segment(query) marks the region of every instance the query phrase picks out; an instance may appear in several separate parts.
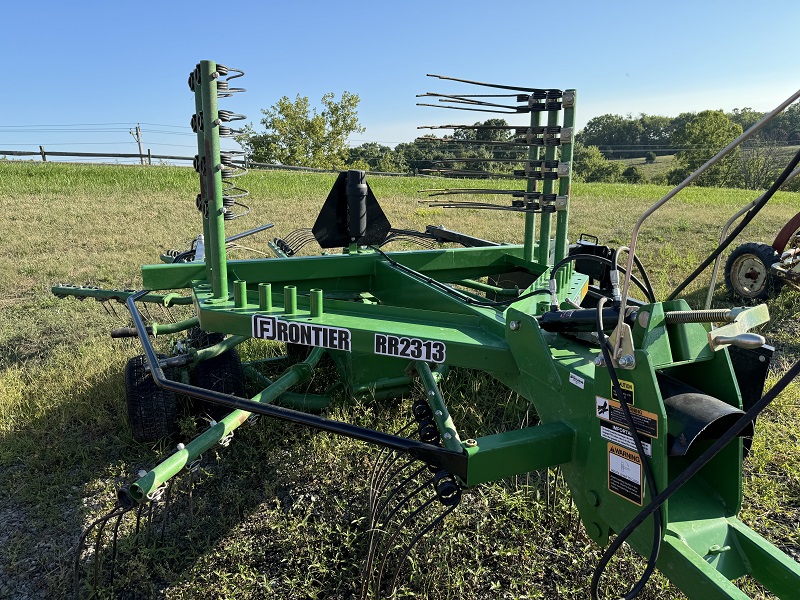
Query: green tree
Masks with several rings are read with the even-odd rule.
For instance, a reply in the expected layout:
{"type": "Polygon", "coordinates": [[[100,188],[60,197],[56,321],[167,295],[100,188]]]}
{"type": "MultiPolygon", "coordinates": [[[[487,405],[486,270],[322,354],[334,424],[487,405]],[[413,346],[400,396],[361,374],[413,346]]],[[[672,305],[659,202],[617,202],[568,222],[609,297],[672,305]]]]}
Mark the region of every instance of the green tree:
{"type": "Polygon", "coordinates": [[[322,111],[311,107],[308,97],[297,96],[294,102],[285,96],[269,109],[261,109],[264,116],[260,122],[266,129],[262,132],[255,132],[249,124],[237,139],[252,161],[331,169],[341,169],[346,165],[348,157],[347,139],[352,134],[366,131],[358,122],[357,107],[360,100],[358,95],[344,91],[339,102],[331,91],[321,98],[322,111]]]}
{"type": "Polygon", "coordinates": [[[408,172],[409,168],[400,153],[393,150],[389,147],[375,142],[367,142],[361,145],[349,149],[349,153],[347,165],[349,168],[387,172],[398,173],[408,172]]]}
{"type": "MultiPolygon", "coordinates": [[[[678,166],[669,176],[670,183],[680,181],[703,164],[742,133],[742,126],[734,122],[721,110],[706,110],[697,114],[675,133],[673,141],[679,149],[674,156],[678,166]]],[[[696,180],[698,185],[739,187],[734,174],[737,168],[738,151],[734,151],[696,180]]]]}
{"type": "Polygon", "coordinates": [[[636,184],[643,183],[645,180],[644,174],[640,168],[634,165],[629,165],[622,173],[622,177],[629,183],[636,184]]]}
{"type": "Polygon", "coordinates": [[[576,179],[586,182],[602,182],[613,183],[623,181],[623,168],[620,162],[607,160],[602,152],[595,146],[585,146],[580,142],[576,142],[574,146],[573,165],[573,172],[576,179]]]}
{"type": "Polygon", "coordinates": [[[349,148],[347,164],[348,167],[366,170],[377,170],[379,161],[384,154],[392,151],[390,147],[374,142],[367,142],[357,146],[349,148]]]}
{"type": "Polygon", "coordinates": [[[640,148],[642,138],[644,134],[643,125],[640,119],[635,119],[630,115],[624,117],[620,115],[607,114],[590,119],[580,135],[582,140],[587,146],[596,146],[606,157],[623,158],[642,157],[643,153],[640,148]]]}

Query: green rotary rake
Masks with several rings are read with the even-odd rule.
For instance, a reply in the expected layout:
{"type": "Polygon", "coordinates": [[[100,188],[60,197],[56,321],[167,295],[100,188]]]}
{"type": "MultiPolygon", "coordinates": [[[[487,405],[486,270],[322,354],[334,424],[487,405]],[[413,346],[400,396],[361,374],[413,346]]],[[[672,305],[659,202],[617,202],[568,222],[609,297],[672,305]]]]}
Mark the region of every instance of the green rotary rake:
{"type": "MultiPolygon", "coordinates": [[[[94,547],[96,564],[106,543],[115,551],[123,517],[154,521],[163,533],[167,517],[154,517],[154,507],[193,511],[192,501],[176,500],[170,483],[183,471],[193,478],[201,455],[217,445],[228,445],[236,428],[259,416],[352,438],[378,447],[367,506],[367,547],[360,596],[388,597],[397,589],[399,572],[417,542],[457,508],[464,492],[483,483],[558,466],[589,538],[608,549],[587,589],[597,598],[604,566],[624,541],[648,561],[645,572],[625,597],[635,597],[656,568],[692,598],[746,598],[733,581],[748,574],[780,598],[799,597],[800,565],[738,520],[742,494],[742,465],[756,417],[800,371],[797,364],[762,398],[771,350],[751,329],[770,319],[765,306],[696,311],[676,295],[658,302],[635,250],[643,221],[693,179],[695,174],[646,212],[636,224],[629,247],[609,248],[586,236],[570,246],[568,236],[576,91],[490,84],[435,76],[464,85],[491,89],[491,93],[428,94],[443,108],[529,115],[525,125],[445,125],[436,128],[502,131],[506,139],[483,144],[503,148],[503,158],[445,161],[430,171],[443,176],[508,178],[520,182],[519,189],[442,188],[428,191],[430,206],[523,213],[523,244],[502,244],[440,227],[411,231],[392,228],[362,170],[339,173],[313,227],[271,242],[276,258],[228,260],[225,222],[248,213],[235,178],[245,172],[243,154],[220,150],[220,138],[236,134],[228,123],[245,117],[218,108],[218,99],[244,91],[230,83],[243,72],[203,60],[188,78],[196,102],[191,124],[196,132],[202,233],[188,250],[164,255],[162,263],[142,266],[143,291],[57,286],[55,295],[126,302],[133,326],[113,331],[114,335],[138,337],[144,351],[125,368],[129,419],[135,439],[149,442],[176,433],[177,398],[186,397],[211,420],[203,432],[120,490],[115,508],[85,531],[76,565],[81,576],[87,551],[94,547]],[[441,393],[453,366],[484,372],[526,399],[537,417],[527,426],[480,437],[458,428],[441,393]],[[331,392],[298,392],[324,359],[334,365],[337,389],[348,398],[367,393],[379,401],[421,390],[402,429],[390,433],[326,417],[331,392]],[[284,343],[286,369],[272,380],[240,361],[235,347],[250,339],[284,343]],[[194,315],[176,323],[147,322],[143,314],[151,304],[187,307],[194,315]],[[151,337],[175,336],[171,354],[158,354],[151,337]],[[384,246],[401,239],[420,244],[419,251],[391,251],[384,246]],[[494,160],[507,164],[500,175],[472,167],[494,160]],[[313,241],[326,251],[319,256],[299,256],[298,250],[313,241]],[[245,398],[244,381],[249,376],[262,385],[259,393],[245,398]],[[414,525],[417,531],[402,545],[400,532],[414,525]]],[[[764,197],[768,200],[800,161],[798,154],[764,197]]],[[[798,97],[800,91],[735,142],[739,143],[798,97]]],[[[728,235],[710,261],[733,241],[728,235]]],[[[734,143],[698,171],[713,165],[734,143]]]]}

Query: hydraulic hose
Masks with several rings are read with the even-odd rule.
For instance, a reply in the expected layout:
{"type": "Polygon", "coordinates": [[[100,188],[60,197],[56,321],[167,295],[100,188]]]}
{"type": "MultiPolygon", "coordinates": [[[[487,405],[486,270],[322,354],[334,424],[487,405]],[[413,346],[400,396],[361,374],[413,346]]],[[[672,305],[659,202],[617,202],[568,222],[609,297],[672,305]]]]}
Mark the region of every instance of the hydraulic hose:
{"type": "Polygon", "coordinates": [[[599,564],[592,582],[592,599],[597,598],[595,585],[599,580],[599,576],[607,563],[633,531],[648,517],[652,514],[659,515],[658,509],[693,476],[704,467],[731,441],[746,427],[787,387],[790,382],[800,374],[800,360],[789,369],[779,381],[732,426],[697,459],[690,465],[660,493],[652,498],[651,502],[638,513],[616,537],[606,550],[599,564]]]}
{"type": "MultiPolygon", "coordinates": [[[[608,339],[605,335],[602,319],[602,307],[608,299],[604,297],[599,300],[597,308],[597,330],[602,354],[612,382],[613,387],[618,396],[627,426],[634,441],[635,446],[641,460],[649,493],[652,499],[657,497],[657,488],[655,484],[655,478],[640,439],[627,404],[623,399],[623,395],[619,381],[612,363],[608,339]]],[[[630,600],[636,597],[644,587],[655,569],[660,550],[663,532],[663,526],[660,511],[654,511],[654,540],[645,570],[639,580],[622,598],[626,600],[630,600]]],[[[599,582],[608,563],[615,553],[621,543],[615,545],[621,534],[602,556],[593,574],[590,590],[592,600],[599,600],[599,582]]],[[[628,535],[636,528],[634,526],[628,535]]]]}

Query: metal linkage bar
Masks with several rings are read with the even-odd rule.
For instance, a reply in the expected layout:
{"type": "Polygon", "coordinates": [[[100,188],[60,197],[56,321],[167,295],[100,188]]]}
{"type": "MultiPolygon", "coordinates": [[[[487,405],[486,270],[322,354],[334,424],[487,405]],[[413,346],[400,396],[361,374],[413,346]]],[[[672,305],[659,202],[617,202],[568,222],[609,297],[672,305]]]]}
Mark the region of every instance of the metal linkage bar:
{"type": "Polygon", "coordinates": [[[168,379],[160,365],[157,355],[148,337],[146,328],[136,309],[136,302],[149,292],[145,290],[130,296],[126,303],[138,332],[146,358],[154,380],[159,387],[202,400],[230,408],[270,417],[341,435],[407,453],[423,462],[447,470],[465,481],[467,477],[467,456],[465,452],[458,452],[418,441],[368,429],[350,424],[332,420],[290,409],[201,388],[168,379]]]}

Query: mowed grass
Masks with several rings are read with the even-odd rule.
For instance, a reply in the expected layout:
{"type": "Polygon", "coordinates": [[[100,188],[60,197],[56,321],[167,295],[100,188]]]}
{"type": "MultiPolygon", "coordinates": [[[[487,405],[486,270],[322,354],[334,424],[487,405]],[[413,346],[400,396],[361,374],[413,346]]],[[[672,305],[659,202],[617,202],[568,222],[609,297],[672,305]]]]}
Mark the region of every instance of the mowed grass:
{"type": "MultiPolygon", "coordinates": [[[[141,352],[136,341],[108,339],[108,331],[122,323],[96,302],[54,299],[49,288],[59,282],[136,289],[141,283],[138,266],[158,261],[160,251],[186,248],[201,226],[194,203],[198,178],[191,169],[172,167],[103,166],[0,162],[5,210],[0,217],[0,579],[0,597],[73,598],[73,559],[80,531],[112,506],[117,488],[170,452],[177,441],[149,446],[133,442],[127,429],[122,371],[127,359],[141,352]]],[[[240,430],[229,448],[209,452],[193,494],[194,523],[175,521],[187,527],[118,563],[115,586],[96,590],[98,597],[237,598],[350,598],[359,588],[368,473],[377,452],[358,443],[261,419],[257,425],[240,430]]],[[[553,471],[470,489],[458,510],[412,557],[402,594],[424,598],[586,598],[590,575],[601,552],[584,535],[563,484],[549,498],[544,480],[557,474],[553,471]]],[[[800,388],[795,384],[771,406],[758,424],[754,450],[746,464],[744,520],[794,557],[800,555],[797,524],[800,520],[800,388]]],[[[721,223],[755,196],[752,192],[690,188],[654,215],[642,230],[638,250],[661,299],[715,246],[721,223]]],[[[231,223],[230,234],[272,221],[275,229],[246,240],[246,245],[267,253],[266,240],[299,227],[311,227],[336,175],[255,171],[241,181],[250,191],[251,216],[231,223]]],[[[418,189],[454,185],[452,180],[373,177],[369,182],[395,228],[421,229],[432,223],[499,241],[521,241],[521,215],[473,210],[452,211],[428,207],[418,189]]],[[[657,186],[575,184],[572,191],[570,240],[585,231],[612,245],[629,244],[633,222],[668,189],[657,186]]],[[[465,431],[485,432],[525,421],[526,403],[482,374],[455,371],[444,387],[445,397],[465,431]]],[[[788,289],[768,304],[774,320],[762,331],[778,348],[771,381],[800,356],[800,298],[788,289]]],[[[390,431],[404,422],[409,403],[339,402],[330,410],[330,416],[390,431]]],[[[800,194],[780,193],[747,229],[741,241],[769,241],[797,210],[800,194]]],[[[626,590],[643,563],[623,553],[606,575],[609,596],[626,590]]],[[[642,597],[664,599],[682,596],[659,575],[652,580],[642,597]]],[[[686,291],[691,305],[703,305],[707,274],[686,291]]],[[[263,352],[253,343],[242,348],[245,358],[263,352]]],[[[714,305],[730,304],[720,290],[714,305]]],[[[752,596],[761,597],[757,586],[745,584],[752,596]]]]}

